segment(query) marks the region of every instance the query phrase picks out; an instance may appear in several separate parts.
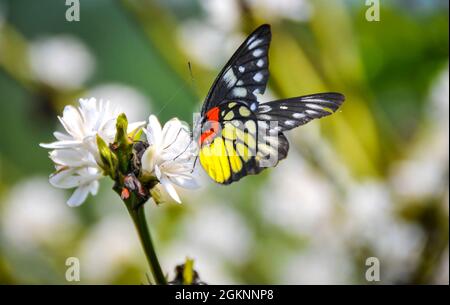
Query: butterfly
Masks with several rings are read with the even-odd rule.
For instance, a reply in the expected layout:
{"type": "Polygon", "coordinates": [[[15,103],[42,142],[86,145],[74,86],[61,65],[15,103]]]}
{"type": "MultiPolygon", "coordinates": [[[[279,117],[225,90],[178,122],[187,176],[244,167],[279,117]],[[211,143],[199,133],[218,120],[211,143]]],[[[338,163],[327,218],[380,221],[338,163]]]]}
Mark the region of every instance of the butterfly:
{"type": "Polygon", "coordinates": [[[333,92],[315,94],[272,101],[264,103],[259,103],[257,97],[265,92],[269,74],[268,52],[271,39],[270,25],[264,24],[256,29],[241,45],[226,64],[214,82],[202,106],[197,135],[200,163],[209,176],[219,184],[229,184],[239,180],[244,176],[260,173],[263,169],[276,166],[280,160],[286,158],[289,148],[289,143],[283,132],[307,123],[312,120],[332,114],[339,108],[345,99],[342,94],[333,92]]]}

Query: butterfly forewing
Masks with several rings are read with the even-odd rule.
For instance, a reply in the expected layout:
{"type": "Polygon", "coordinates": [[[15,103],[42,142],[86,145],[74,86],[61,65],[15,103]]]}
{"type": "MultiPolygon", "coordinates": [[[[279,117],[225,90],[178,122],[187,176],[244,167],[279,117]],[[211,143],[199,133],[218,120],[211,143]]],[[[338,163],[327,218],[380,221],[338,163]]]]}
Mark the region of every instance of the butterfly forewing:
{"type": "Polygon", "coordinates": [[[237,101],[246,104],[251,110],[256,110],[257,106],[257,101],[256,94],[263,94],[265,90],[269,76],[268,67],[268,50],[271,38],[270,25],[262,25],[251,34],[237,50],[225,66],[216,79],[210,91],[202,108],[202,116],[210,109],[223,103],[230,100],[237,101]]]}

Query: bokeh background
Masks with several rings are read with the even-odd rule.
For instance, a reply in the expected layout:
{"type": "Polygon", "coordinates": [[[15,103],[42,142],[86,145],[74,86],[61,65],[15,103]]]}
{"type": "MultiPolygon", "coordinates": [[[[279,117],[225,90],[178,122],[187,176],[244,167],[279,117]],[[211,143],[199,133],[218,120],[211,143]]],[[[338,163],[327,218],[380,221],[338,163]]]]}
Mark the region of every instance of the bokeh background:
{"type": "Polygon", "coordinates": [[[148,202],[147,213],[163,268],[171,277],[175,266],[191,256],[202,280],[208,283],[365,284],[366,258],[374,256],[380,260],[382,284],[449,283],[449,175],[449,106],[448,1],[381,1],[380,22],[367,22],[365,1],[307,0],[172,0],[168,1],[126,0],[81,0],[80,22],[67,22],[65,0],[0,0],[0,283],[48,283],[65,284],[66,257],[79,257],[81,265],[81,283],[146,284],[147,265],[126,209],[111,188],[112,182],[104,179],[98,196],[92,197],[79,208],[69,208],[65,203],[70,193],[51,187],[47,179],[54,167],[38,143],[52,141],[52,131],[60,128],[56,118],[66,104],[75,104],[78,98],[91,96],[110,100],[123,108],[131,120],[144,120],[153,112],[163,121],[175,116],[190,122],[219,70],[247,34],[263,22],[272,24],[273,38],[270,51],[271,75],[265,100],[326,91],[340,91],[348,98],[339,113],[288,133],[291,149],[288,157],[276,168],[225,187],[213,183],[202,175],[200,190],[182,191],[183,205],[170,202],[157,206],[148,202]]]}

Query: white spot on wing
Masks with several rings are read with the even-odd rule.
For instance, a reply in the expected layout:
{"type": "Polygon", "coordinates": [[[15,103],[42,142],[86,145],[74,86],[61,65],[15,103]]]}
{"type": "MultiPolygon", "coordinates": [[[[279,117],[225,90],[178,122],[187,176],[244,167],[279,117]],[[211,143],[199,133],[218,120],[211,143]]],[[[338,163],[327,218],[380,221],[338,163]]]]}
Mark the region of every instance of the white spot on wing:
{"type": "Polygon", "coordinates": [[[258,126],[263,129],[267,129],[268,128],[268,124],[264,121],[258,121],[258,126]]]}
{"type": "Polygon", "coordinates": [[[313,110],[309,110],[309,109],[305,111],[307,114],[315,115],[319,113],[318,112],[313,110]]]}
{"type": "Polygon", "coordinates": [[[315,104],[313,104],[309,103],[304,105],[307,107],[313,109],[322,109],[324,108],[320,106],[315,104]]]}
{"type": "Polygon", "coordinates": [[[257,107],[257,103],[253,103],[252,105],[251,103],[250,109],[253,111],[255,111],[257,107]]]}
{"type": "Polygon", "coordinates": [[[252,55],[255,57],[259,57],[263,52],[263,50],[261,49],[255,49],[257,50],[253,51],[252,55]]]}
{"type": "Polygon", "coordinates": [[[281,108],[279,109],[286,110],[288,109],[288,107],[283,105],[279,107],[281,108]]]}
{"type": "Polygon", "coordinates": [[[285,120],[285,125],[290,126],[294,126],[295,125],[295,121],[291,120],[287,120],[286,122],[285,120]]]}
{"type": "Polygon", "coordinates": [[[253,79],[258,82],[260,82],[263,78],[263,74],[259,72],[257,73],[253,76],[253,79]]]}
{"type": "Polygon", "coordinates": [[[256,64],[258,67],[262,67],[264,64],[264,60],[263,59],[259,59],[256,64]]]}
{"type": "Polygon", "coordinates": [[[240,86],[244,84],[245,83],[241,80],[240,80],[235,84],[238,86],[240,86]]]}
{"type": "Polygon", "coordinates": [[[249,47],[247,48],[252,49],[257,46],[264,40],[261,39],[257,39],[259,40],[256,40],[250,43],[249,47]]]}
{"type": "Polygon", "coordinates": [[[262,104],[262,105],[259,106],[259,112],[261,113],[265,113],[271,111],[272,108],[270,106],[262,104]]]}
{"type": "Polygon", "coordinates": [[[226,83],[227,83],[227,87],[230,88],[236,83],[237,79],[235,75],[234,74],[233,70],[231,68],[224,74],[223,78],[226,83]]]}
{"type": "Polygon", "coordinates": [[[305,114],[301,113],[294,113],[292,116],[297,119],[300,119],[305,117],[305,114]]]}
{"type": "Polygon", "coordinates": [[[258,116],[259,118],[259,119],[267,121],[271,120],[272,117],[270,115],[262,114],[258,116]]]}
{"type": "Polygon", "coordinates": [[[238,69],[240,73],[243,73],[245,71],[245,67],[243,66],[239,66],[238,69]]]}
{"type": "Polygon", "coordinates": [[[251,44],[256,38],[258,36],[254,36],[250,37],[248,41],[247,40],[247,45],[251,44]]]}
{"type": "Polygon", "coordinates": [[[245,97],[247,94],[247,90],[244,88],[234,88],[233,90],[233,94],[237,97],[245,97]]]}
{"type": "Polygon", "coordinates": [[[308,102],[323,103],[329,103],[330,101],[325,100],[321,99],[311,98],[303,98],[304,102],[308,102]]]}

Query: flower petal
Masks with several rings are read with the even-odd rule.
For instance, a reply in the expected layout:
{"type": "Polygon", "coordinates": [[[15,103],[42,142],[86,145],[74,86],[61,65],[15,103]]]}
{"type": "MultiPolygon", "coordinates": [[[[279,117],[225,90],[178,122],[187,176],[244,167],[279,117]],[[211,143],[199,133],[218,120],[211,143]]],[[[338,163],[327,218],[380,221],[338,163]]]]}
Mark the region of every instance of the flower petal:
{"type": "Polygon", "coordinates": [[[78,110],[74,107],[70,105],[64,108],[63,113],[63,117],[59,119],[69,134],[73,136],[74,138],[81,139],[83,136],[84,132],[83,123],[83,119],[80,114],[78,110]]]}
{"type": "Polygon", "coordinates": [[[153,172],[154,170],[156,155],[154,146],[151,146],[146,149],[141,158],[142,169],[149,174],[153,172]]]}
{"type": "Polygon", "coordinates": [[[68,205],[72,207],[75,207],[81,205],[86,199],[88,195],[90,189],[90,185],[83,185],[79,187],[74,191],[74,192],[67,202],[68,205]]]}
{"type": "Polygon", "coordinates": [[[160,146],[162,142],[162,129],[160,124],[156,116],[152,115],[149,118],[149,123],[146,131],[147,139],[150,145],[155,145],[160,146]]]}
{"type": "Polygon", "coordinates": [[[65,140],[63,141],[58,141],[51,143],[40,143],[39,145],[44,148],[51,149],[62,149],[69,148],[78,147],[84,143],[82,141],[74,140],[65,140]]]}
{"type": "Polygon", "coordinates": [[[80,177],[74,175],[75,170],[73,169],[65,169],[57,172],[51,175],[49,179],[50,184],[55,187],[64,189],[77,187],[80,183],[80,177]]]}
{"type": "Polygon", "coordinates": [[[99,181],[96,180],[94,181],[90,184],[90,188],[89,192],[94,196],[97,195],[99,188],[99,181]]]}
{"type": "Polygon", "coordinates": [[[157,179],[160,180],[162,176],[162,174],[159,166],[157,165],[155,165],[154,170],[155,174],[157,179]]]}
{"type": "Polygon", "coordinates": [[[176,142],[179,134],[181,131],[181,125],[180,121],[176,118],[174,118],[165,123],[162,132],[163,141],[162,146],[163,144],[163,149],[166,149],[176,142]]]}
{"type": "Polygon", "coordinates": [[[160,181],[161,184],[165,189],[170,196],[171,197],[178,203],[181,203],[181,201],[174,187],[171,182],[167,179],[165,178],[161,178],[160,181]]]}
{"type": "Polygon", "coordinates": [[[170,179],[173,183],[181,187],[189,189],[196,189],[200,187],[200,185],[197,180],[193,177],[188,178],[176,177],[175,177],[170,179]]]}
{"type": "Polygon", "coordinates": [[[74,139],[71,136],[61,132],[56,131],[56,132],[53,133],[54,137],[58,140],[61,141],[70,140],[74,139]]]}
{"type": "Polygon", "coordinates": [[[128,134],[135,134],[140,129],[145,126],[146,122],[144,121],[137,121],[139,122],[135,122],[129,123],[127,131],[128,134]]]}
{"type": "Polygon", "coordinates": [[[54,163],[65,166],[74,167],[91,166],[95,166],[97,165],[93,158],[90,159],[88,155],[83,155],[83,151],[72,149],[57,149],[59,150],[54,150],[50,153],[50,157],[54,163]]]}

